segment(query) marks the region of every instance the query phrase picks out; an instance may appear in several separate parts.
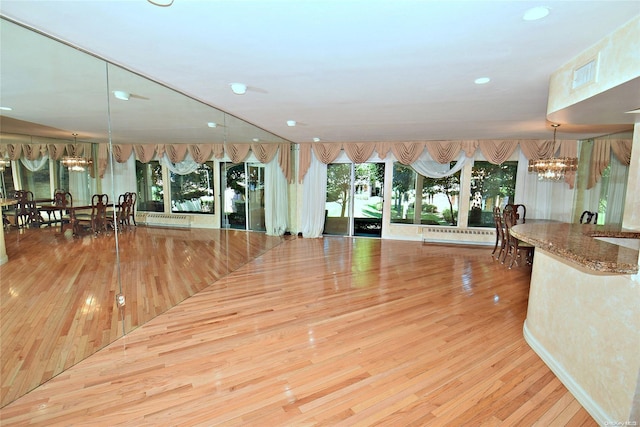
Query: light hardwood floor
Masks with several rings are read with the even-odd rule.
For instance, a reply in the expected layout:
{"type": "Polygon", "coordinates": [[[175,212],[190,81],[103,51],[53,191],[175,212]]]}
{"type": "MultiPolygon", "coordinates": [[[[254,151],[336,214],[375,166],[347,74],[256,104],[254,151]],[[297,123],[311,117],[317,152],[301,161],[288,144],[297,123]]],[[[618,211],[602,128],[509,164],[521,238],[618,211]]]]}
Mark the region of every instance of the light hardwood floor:
{"type": "Polygon", "coordinates": [[[118,234],[121,281],[117,277],[115,235],[72,237],[69,230],[66,234],[59,233],[58,228],[46,227],[38,229],[9,230],[5,236],[10,262],[0,267],[0,351],[1,407],[82,360],[99,349],[165,311],[281,242],[282,238],[240,231],[169,229],[134,227],[118,234]],[[126,310],[120,312],[116,306],[117,293],[125,294],[126,310]]]}
{"type": "MultiPolygon", "coordinates": [[[[490,249],[428,245],[416,242],[330,237],[322,239],[287,238],[175,306],[0,410],[1,425],[222,425],[291,426],[324,425],[455,426],[492,425],[591,426],[595,423],[526,343],[521,334],[526,311],[530,269],[523,266],[509,270],[491,260],[490,249]]],[[[172,264],[177,276],[183,268],[182,249],[174,247],[176,257],[152,262],[172,264]]],[[[215,263],[210,251],[191,263],[215,263]]],[[[127,274],[140,275],[135,265],[122,265],[127,274]]],[[[183,281],[196,280],[197,275],[185,270],[183,281]]]]}

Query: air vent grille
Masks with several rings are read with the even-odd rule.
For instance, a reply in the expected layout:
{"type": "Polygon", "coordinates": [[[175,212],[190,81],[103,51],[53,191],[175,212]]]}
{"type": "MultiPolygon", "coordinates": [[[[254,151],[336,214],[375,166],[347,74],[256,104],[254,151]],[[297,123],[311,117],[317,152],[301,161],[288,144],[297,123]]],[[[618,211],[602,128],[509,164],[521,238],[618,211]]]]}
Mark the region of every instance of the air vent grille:
{"type": "Polygon", "coordinates": [[[581,66],[575,69],[573,75],[573,89],[581,87],[587,84],[595,82],[597,79],[598,63],[597,59],[592,59],[592,60],[581,66]]]}

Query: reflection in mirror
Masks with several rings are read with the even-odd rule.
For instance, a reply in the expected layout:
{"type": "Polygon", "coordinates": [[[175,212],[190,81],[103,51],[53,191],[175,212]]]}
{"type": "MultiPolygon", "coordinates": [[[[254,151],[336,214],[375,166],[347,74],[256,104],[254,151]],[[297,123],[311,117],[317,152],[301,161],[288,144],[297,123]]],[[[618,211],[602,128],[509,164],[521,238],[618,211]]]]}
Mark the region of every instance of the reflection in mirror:
{"type": "MultiPolygon", "coordinates": [[[[237,118],[117,66],[3,19],[1,29],[1,107],[12,107],[1,111],[0,158],[6,154],[12,162],[2,173],[6,189],[37,189],[39,208],[45,209],[57,188],[68,190],[72,195],[73,208],[53,212],[54,221],[38,221],[37,227],[11,225],[5,231],[9,261],[0,267],[2,388],[0,407],[7,404],[110,343],[211,284],[282,241],[279,236],[221,228],[224,214],[220,175],[232,159],[227,151],[231,144],[280,144],[288,150],[288,142],[237,118]],[[106,233],[95,232],[90,205],[93,194],[107,194],[109,198],[106,233]],[[62,165],[62,158],[73,154],[93,160],[91,166],[83,171],[71,171],[62,165]],[[133,212],[123,220],[120,199],[128,192],[136,196],[133,212]],[[34,162],[46,157],[45,178],[34,172],[34,162]],[[88,228],[77,227],[80,213],[89,216],[88,228]]],[[[252,171],[265,171],[252,154],[238,161],[252,171]]],[[[277,161],[273,169],[281,174],[277,161]]]]}
{"type": "MultiPolygon", "coordinates": [[[[72,153],[91,158],[108,132],[106,69],[105,62],[3,19],[0,29],[2,60],[0,64],[1,82],[0,155],[11,157],[12,163],[3,172],[3,193],[10,197],[14,190],[28,190],[34,194],[34,206],[51,206],[55,190],[62,189],[71,193],[76,206],[85,203],[90,194],[100,190],[100,182],[91,170],[71,171],[62,164],[63,157],[72,153]]],[[[122,335],[122,329],[112,328],[112,297],[109,293],[95,292],[90,288],[98,280],[86,271],[92,260],[89,246],[82,255],[78,242],[74,242],[69,225],[62,222],[66,212],[52,210],[36,212],[30,207],[30,216],[17,220],[8,207],[3,210],[8,223],[5,232],[10,261],[0,267],[2,341],[0,351],[2,362],[0,404],[3,406],[91,354],[122,335]]],[[[110,240],[103,249],[113,252],[114,243],[110,240]]]]}

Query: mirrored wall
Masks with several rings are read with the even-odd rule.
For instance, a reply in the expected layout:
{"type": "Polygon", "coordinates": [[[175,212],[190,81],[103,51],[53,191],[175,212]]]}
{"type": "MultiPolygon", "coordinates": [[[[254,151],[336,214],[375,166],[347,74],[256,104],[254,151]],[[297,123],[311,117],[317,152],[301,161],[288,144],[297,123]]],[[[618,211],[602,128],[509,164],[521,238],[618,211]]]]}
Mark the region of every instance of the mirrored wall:
{"type": "MultiPolygon", "coordinates": [[[[120,67],[3,18],[0,23],[2,60],[0,64],[0,150],[8,156],[8,147],[39,147],[40,154],[22,152],[4,172],[3,192],[13,189],[35,190],[31,162],[48,157],[48,187],[38,185],[39,199],[51,195],[58,186],[72,193],[75,206],[88,203],[92,194],[106,193],[113,202],[124,192],[136,192],[139,187],[135,153],[122,161],[115,161],[113,148],[123,143],[152,147],[165,144],[210,144],[287,142],[280,138],[235,117],[120,67]],[[69,171],[49,150],[58,145],[82,147],[80,154],[95,161],[85,171],[69,171]]],[[[197,284],[164,266],[171,261],[171,253],[156,253],[148,246],[188,231],[181,230],[141,228],[127,233],[111,233],[110,238],[74,237],[69,230],[58,232],[52,227],[42,227],[42,235],[34,235],[38,230],[7,229],[4,234],[12,246],[29,252],[29,256],[16,256],[0,268],[0,283],[2,287],[2,392],[0,407],[7,404],[198,291],[205,284],[237,267],[224,248],[214,248],[205,235],[196,238],[191,251],[210,251],[212,260],[197,284]],[[39,380],[23,377],[24,364],[35,357],[39,380]],[[91,274],[97,262],[112,264],[103,278],[91,274]],[[170,297],[158,294],[158,283],[170,282],[173,292],[170,297]],[[117,295],[125,295],[126,310],[117,306],[117,295]],[[72,334],[70,328],[82,333],[72,334]]],[[[207,227],[220,233],[231,232],[221,229],[223,208],[204,218],[207,227]]],[[[217,181],[226,159],[211,159],[217,169],[206,177],[217,181]]],[[[180,267],[189,270],[190,266],[183,260],[180,267]]],[[[160,210],[172,213],[166,204],[160,210]]],[[[211,197],[221,197],[218,182],[217,193],[211,197]]]]}

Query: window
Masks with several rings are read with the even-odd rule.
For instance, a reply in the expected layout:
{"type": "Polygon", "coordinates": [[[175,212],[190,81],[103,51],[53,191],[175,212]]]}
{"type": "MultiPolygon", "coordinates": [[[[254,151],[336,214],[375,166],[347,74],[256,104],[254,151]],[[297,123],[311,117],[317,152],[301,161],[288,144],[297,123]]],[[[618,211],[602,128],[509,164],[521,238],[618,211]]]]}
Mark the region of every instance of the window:
{"type": "Polygon", "coordinates": [[[136,207],[138,211],[164,212],[164,198],[163,189],[162,168],[159,161],[151,161],[147,164],[136,160],[136,164],[137,198],[136,207]]]}
{"type": "Polygon", "coordinates": [[[20,162],[13,163],[18,166],[18,172],[20,176],[21,188],[23,190],[30,190],[34,195],[34,199],[48,199],[52,197],[51,182],[50,178],[49,161],[47,160],[45,164],[38,171],[31,171],[20,162]]]}
{"type": "Polygon", "coordinates": [[[182,175],[170,172],[171,204],[172,207],[171,212],[214,214],[213,162],[207,162],[200,165],[196,171],[188,174],[182,175]]]}
{"type": "Polygon", "coordinates": [[[460,191],[460,172],[444,178],[429,178],[417,173],[409,166],[396,162],[394,166],[393,177],[393,190],[391,212],[391,223],[425,224],[451,226],[457,225],[458,207],[458,198],[460,191]]]}
{"type": "Polygon", "coordinates": [[[2,197],[7,197],[12,194],[15,189],[12,172],[12,167],[7,165],[1,173],[2,179],[0,192],[2,197]]]}
{"type": "Polygon", "coordinates": [[[513,203],[515,193],[516,177],[518,161],[508,161],[498,165],[485,161],[475,161],[472,170],[470,200],[470,208],[468,220],[468,226],[475,227],[494,227],[492,212],[494,207],[498,206],[502,207],[508,203],[513,203]]]}

